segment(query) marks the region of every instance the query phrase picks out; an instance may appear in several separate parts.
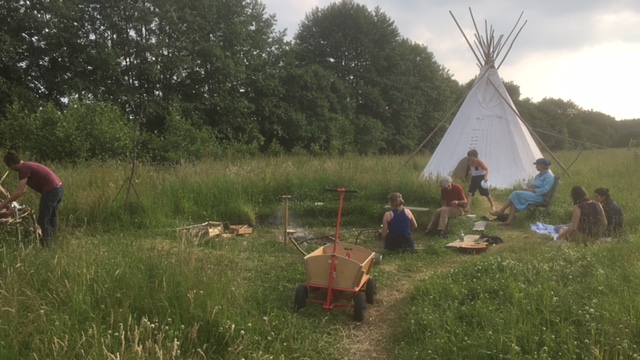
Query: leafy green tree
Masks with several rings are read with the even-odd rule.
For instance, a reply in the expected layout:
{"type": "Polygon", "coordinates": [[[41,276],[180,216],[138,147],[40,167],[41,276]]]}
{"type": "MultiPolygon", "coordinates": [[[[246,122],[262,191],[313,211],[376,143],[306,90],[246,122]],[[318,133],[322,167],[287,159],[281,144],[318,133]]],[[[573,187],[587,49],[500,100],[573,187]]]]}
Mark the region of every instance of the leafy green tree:
{"type": "MultiPolygon", "coordinates": [[[[25,108],[20,102],[15,102],[6,108],[4,116],[0,117],[0,142],[4,148],[18,151],[22,153],[26,152],[31,152],[36,149],[40,139],[42,129],[37,119],[37,112],[29,108],[25,108]]],[[[42,112],[49,110],[48,106],[39,111],[42,112]]],[[[54,110],[54,116],[58,115],[54,110]]]]}
{"type": "Polygon", "coordinates": [[[406,152],[413,149],[426,134],[428,128],[435,126],[434,122],[451,106],[457,84],[443,68],[435,62],[433,55],[424,47],[401,38],[392,20],[377,7],[372,11],[351,0],[344,0],[331,4],[323,9],[315,8],[306,16],[294,38],[296,57],[302,66],[316,65],[330,72],[348,86],[348,100],[355,111],[350,121],[354,124],[354,128],[361,128],[363,124],[368,123],[383,131],[381,143],[375,141],[359,149],[360,153],[383,152],[397,153],[406,152]]]}
{"type": "MultiPolygon", "coordinates": [[[[529,125],[534,133],[541,139],[545,146],[546,146],[553,150],[557,149],[557,143],[559,139],[555,137],[552,138],[553,130],[550,126],[544,119],[538,108],[537,104],[529,98],[524,98],[526,99],[518,100],[514,99],[514,104],[520,115],[527,125],[529,125]]],[[[543,144],[538,143],[538,140],[536,139],[537,144],[539,148],[543,149],[543,144]]],[[[509,93],[509,89],[507,86],[507,90],[509,93]]]]}
{"type": "Polygon", "coordinates": [[[0,116],[4,116],[11,112],[15,113],[16,108],[10,109],[15,105],[22,109],[34,111],[40,106],[37,96],[41,87],[38,83],[34,62],[38,61],[33,53],[35,38],[41,33],[43,27],[40,20],[34,11],[28,8],[28,4],[34,3],[17,0],[0,1],[0,116]]]}
{"type": "MultiPolygon", "coordinates": [[[[414,150],[417,145],[441,122],[443,117],[450,111],[456,101],[461,95],[461,87],[451,76],[446,69],[437,63],[434,56],[426,47],[405,39],[400,39],[393,54],[395,63],[390,62],[389,69],[382,72],[390,75],[385,79],[383,92],[386,96],[389,116],[385,124],[387,146],[388,152],[402,153],[414,150]]],[[[439,137],[432,142],[436,145],[439,137]]]]}
{"type": "Polygon", "coordinates": [[[217,154],[218,147],[210,128],[192,124],[184,117],[180,108],[179,104],[174,104],[171,109],[171,112],[165,123],[165,127],[161,133],[156,133],[145,137],[143,141],[144,153],[147,158],[153,162],[174,164],[184,161],[191,161],[200,160],[209,155],[217,154]]]}
{"type": "Polygon", "coordinates": [[[503,84],[507,92],[511,99],[514,103],[520,100],[521,95],[520,86],[511,81],[505,82],[503,79],[503,84]]]}
{"type": "Polygon", "coordinates": [[[282,35],[275,32],[273,16],[266,16],[265,5],[256,0],[144,0],[133,2],[126,0],[100,1],[88,0],[49,1],[45,0],[9,0],[1,5],[0,12],[2,54],[0,91],[10,92],[15,87],[26,89],[44,102],[54,103],[62,111],[71,99],[113,102],[131,117],[144,117],[143,127],[149,131],[163,130],[165,119],[171,114],[170,104],[177,101],[190,106],[197,121],[216,129],[221,138],[250,138],[251,143],[260,137],[257,124],[260,120],[255,111],[263,78],[277,62],[278,46],[282,46],[282,35]]]}
{"type": "Polygon", "coordinates": [[[59,158],[55,160],[98,160],[98,161],[127,159],[132,146],[133,126],[126,117],[115,105],[99,102],[89,102],[81,103],[74,100],[62,115],[50,145],[57,150],[53,153],[59,158]]]}
{"type": "Polygon", "coordinates": [[[627,147],[634,141],[640,140],[640,119],[635,119],[633,120],[624,120],[615,122],[615,126],[619,134],[619,136],[615,145],[617,147],[627,147]]]}
{"type": "Polygon", "coordinates": [[[6,116],[0,119],[0,125],[3,129],[1,140],[8,149],[14,149],[24,153],[30,153],[35,159],[73,162],[89,160],[99,160],[122,159],[126,158],[131,148],[132,131],[131,126],[126,117],[113,105],[104,103],[90,102],[81,103],[74,100],[63,113],[52,104],[48,104],[35,113],[23,108],[17,103],[10,108],[6,116]]]}
{"type": "Polygon", "coordinates": [[[580,110],[573,116],[576,120],[575,128],[579,129],[581,133],[581,138],[576,138],[585,142],[582,146],[588,148],[593,148],[594,146],[611,147],[614,145],[618,136],[615,125],[615,118],[596,111],[590,111],[580,110]]]}
{"type": "Polygon", "coordinates": [[[379,120],[369,117],[363,115],[359,115],[354,119],[353,123],[355,131],[354,143],[358,153],[365,155],[370,155],[378,153],[380,149],[385,146],[385,131],[384,127],[379,120]]]}
{"type": "MultiPolygon", "coordinates": [[[[279,98],[281,106],[271,128],[263,132],[269,140],[279,142],[288,152],[296,148],[309,151],[313,149],[328,152],[332,147],[331,143],[334,139],[334,133],[339,127],[338,123],[351,117],[352,110],[347,102],[348,94],[345,84],[326,70],[316,65],[297,67],[290,67],[283,75],[281,81],[282,93],[279,98]]],[[[343,132],[341,141],[344,145],[352,143],[353,139],[344,138],[349,135],[343,132]]]]}
{"type": "Polygon", "coordinates": [[[541,138],[548,147],[553,150],[558,150],[569,149],[574,146],[569,139],[575,138],[570,135],[570,122],[575,121],[570,119],[579,111],[579,107],[574,103],[570,101],[565,101],[560,99],[544,98],[537,105],[537,110],[540,115],[539,119],[542,121],[541,127],[550,130],[545,134],[539,134],[541,138]]]}

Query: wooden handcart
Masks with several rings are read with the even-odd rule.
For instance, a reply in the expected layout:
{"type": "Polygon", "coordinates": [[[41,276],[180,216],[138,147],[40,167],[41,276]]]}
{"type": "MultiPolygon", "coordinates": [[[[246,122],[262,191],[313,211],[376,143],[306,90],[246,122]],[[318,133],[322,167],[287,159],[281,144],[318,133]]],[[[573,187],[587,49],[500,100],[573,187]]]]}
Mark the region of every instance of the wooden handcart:
{"type": "Polygon", "coordinates": [[[23,245],[33,245],[39,243],[41,236],[41,231],[37,223],[35,214],[33,212],[28,206],[21,206],[14,202],[10,206],[9,210],[0,211],[0,226],[5,227],[5,229],[12,229],[14,230],[19,243],[23,245]]]}
{"type": "MultiPolygon", "coordinates": [[[[16,202],[12,202],[7,209],[0,209],[0,226],[6,230],[12,229],[14,230],[19,243],[22,245],[31,245],[39,243],[41,236],[41,230],[37,222],[36,217],[32,209],[27,206],[22,206],[16,202]]],[[[8,171],[0,180],[0,194],[8,198],[10,195],[1,184],[7,175],[8,171]]]]}
{"type": "Polygon", "coordinates": [[[310,302],[322,304],[323,309],[330,310],[336,307],[353,307],[355,321],[362,322],[365,316],[366,304],[374,304],[376,292],[376,282],[370,275],[371,269],[375,262],[376,254],[360,246],[340,243],[339,239],[342,207],[345,193],[358,191],[340,188],[329,190],[339,192],[340,198],[336,231],[333,244],[325,245],[304,257],[307,280],[306,284],[296,287],[294,301],[294,308],[296,312],[305,307],[310,302]]]}

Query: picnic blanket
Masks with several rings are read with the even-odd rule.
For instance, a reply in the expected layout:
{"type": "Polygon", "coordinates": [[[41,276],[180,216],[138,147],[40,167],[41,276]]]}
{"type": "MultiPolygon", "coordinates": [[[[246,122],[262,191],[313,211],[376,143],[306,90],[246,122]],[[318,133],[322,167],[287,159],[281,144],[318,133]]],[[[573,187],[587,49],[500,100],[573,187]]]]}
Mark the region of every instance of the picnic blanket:
{"type": "Polygon", "coordinates": [[[530,226],[531,230],[539,234],[547,235],[551,235],[553,238],[553,240],[557,240],[558,234],[559,236],[558,231],[561,226],[558,226],[546,224],[539,222],[538,222],[534,224],[530,224],[530,226]]]}

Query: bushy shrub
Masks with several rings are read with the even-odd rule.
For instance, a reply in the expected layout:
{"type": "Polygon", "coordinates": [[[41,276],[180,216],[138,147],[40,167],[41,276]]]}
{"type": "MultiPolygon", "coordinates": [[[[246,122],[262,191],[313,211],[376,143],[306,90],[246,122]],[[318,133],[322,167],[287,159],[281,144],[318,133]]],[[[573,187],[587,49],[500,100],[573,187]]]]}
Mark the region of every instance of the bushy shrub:
{"type": "Polygon", "coordinates": [[[221,153],[221,149],[212,132],[209,128],[198,128],[183,116],[178,105],[174,105],[169,115],[166,120],[164,130],[160,133],[148,134],[143,134],[141,138],[141,156],[155,163],[165,163],[174,164],[183,161],[191,161],[200,160],[207,157],[218,157],[221,153]]]}
{"type": "Polygon", "coordinates": [[[114,105],[98,102],[79,102],[73,101],[65,111],[61,112],[51,104],[47,104],[36,113],[23,109],[18,103],[11,107],[8,112],[6,117],[0,120],[0,125],[4,130],[0,139],[6,148],[16,150],[23,154],[28,153],[36,160],[41,160],[75,162],[90,160],[98,160],[102,161],[112,159],[116,160],[126,158],[131,148],[132,134],[132,127],[128,120],[114,105]]]}
{"type": "Polygon", "coordinates": [[[87,160],[95,159],[100,160],[118,160],[126,158],[131,149],[133,132],[133,127],[131,123],[115,106],[105,103],[74,103],[66,111],[58,128],[59,140],[77,137],[81,146],[76,151],[76,158],[87,160]],[[65,133],[66,128],[71,132],[65,133]]]}
{"type": "Polygon", "coordinates": [[[0,126],[2,130],[0,133],[0,142],[5,149],[16,150],[22,152],[29,148],[31,153],[36,151],[41,130],[36,118],[37,114],[29,111],[20,104],[16,102],[12,106],[8,108],[6,116],[0,119],[0,126]]]}
{"type": "Polygon", "coordinates": [[[343,117],[335,117],[335,118],[332,124],[332,132],[333,132],[329,150],[330,154],[343,155],[352,152],[355,134],[355,130],[352,124],[348,120],[343,117]]]}
{"type": "Polygon", "coordinates": [[[384,147],[384,143],[383,139],[386,133],[381,123],[376,119],[365,116],[358,116],[354,121],[354,130],[356,135],[354,138],[354,145],[356,148],[358,153],[364,155],[371,155],[379,153],[384,147]]]}
{"type": "Polygon", "coordinates": [[[118,109],[111,105],[103,103],[77,103],[73,102],[64,113],[59,116],[50,144],[54,149],[48,152],[53,160],[77,161],[86,160],[95,160],[122,159],[126,157],[131,148],[132,134],[132,126],[118,109]]]}

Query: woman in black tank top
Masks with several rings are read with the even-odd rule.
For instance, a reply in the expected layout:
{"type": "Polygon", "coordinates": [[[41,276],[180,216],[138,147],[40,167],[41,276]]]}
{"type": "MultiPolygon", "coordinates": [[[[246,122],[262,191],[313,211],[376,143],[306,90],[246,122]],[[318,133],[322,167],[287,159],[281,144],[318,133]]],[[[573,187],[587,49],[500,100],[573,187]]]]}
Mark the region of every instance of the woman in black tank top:
{"type": "Polygon", "coordinates": [[[572,199],[574,204],[571,224],[560,232],[557,240],[565,239],[571,241],[579,241],[586,245],[589,241],[601,238],[603,230],[607,227],[607,223],[603,208],[598,202],[592,200],[588,197],[585,189],[580,186],[573,186],[571,193],[572,199]]]}

